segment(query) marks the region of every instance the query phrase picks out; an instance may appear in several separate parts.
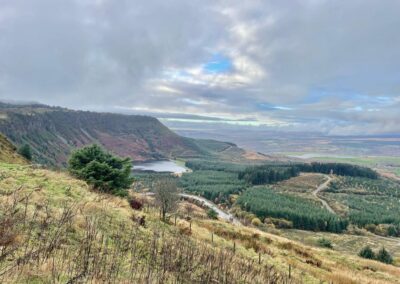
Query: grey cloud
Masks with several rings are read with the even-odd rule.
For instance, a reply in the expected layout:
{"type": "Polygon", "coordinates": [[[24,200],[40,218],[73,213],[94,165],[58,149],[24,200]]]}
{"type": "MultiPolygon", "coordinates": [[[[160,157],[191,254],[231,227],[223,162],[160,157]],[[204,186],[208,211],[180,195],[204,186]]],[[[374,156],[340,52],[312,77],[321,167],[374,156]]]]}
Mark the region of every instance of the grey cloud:
{"type": "Polygon", "coordinates": [[[146,1],[76,0],[72,1],[52,0],[0,0],[0,99],[32,100],[50,104],[89,109],[122,110],[114,107],[122,106],[166,117],[179,113],[183,115],[213,116],[224,121],[224,117],[241,120],[278,121],[288,129],[320,130],[329,133],[349,133],[400,132],[398,111],[400,91],[400,37],[397,30],[400,25],[400,2],[396,0],[375,1],[371,0],[331,1],[248,1],[176,0],[168,1],[152,0],[146,1]],[[222,53],[233,61],[233,68],[226,74],[202,74],[200,68],[216,53],[222,53]],[[189,72],[188,78],[170,78],[165,74],[171,70],[189,72]],[[390,97],[386,103],[378,102],[377,97],[390,97]],[[318,97],[312,96],[314,92],[321,93],[318,97]]]}
{"type": "Polygon", "coordinates": [[[95,102],[105,105],[111,99],[122,102],[134,102],[143,95],[143,85],[146,80],[160,74],[164,67],[175,65],[183,68],[193,62],[202,62],[207,52],[206,48],[216,39],[220,29],[205,1],[113,1],[75,1],[44,0],[22,1],[1,1],[1,9],[8,9],[10,15],[0,23],[0,62],[2,67],[0,73],[1,97],[28,98],[54,103],[58,102],[72,106],[80,106],[95,102]]]}

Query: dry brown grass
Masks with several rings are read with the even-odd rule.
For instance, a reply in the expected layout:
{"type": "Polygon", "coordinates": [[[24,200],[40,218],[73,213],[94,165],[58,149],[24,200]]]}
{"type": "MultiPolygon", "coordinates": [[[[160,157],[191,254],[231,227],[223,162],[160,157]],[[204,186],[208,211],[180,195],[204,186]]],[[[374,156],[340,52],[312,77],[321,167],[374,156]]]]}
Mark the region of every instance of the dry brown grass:
{"type": "Polygon", "coordinates": [[[17,153],[17,149],[16,148],[4,135],[0,134],[0,162],[11,163],[26,165],[28,164],[28,161],[17,153]]]}
{"type": "Polygon", "coordinates": [[[237,255],[229,249],[213,246],[206,242],[191,237],[191,233],[187,222],[180,218],[177,228],[158,221],[158,210],[151,206],[140,212],[133,211],[126,200],[110,196],[90,192],[84,184],[63,174],[42,170],[32,170],[15,166],[0,166],[0,172],[8,177],[0,181],[4,189],[0,194],[2,205],[0,209],[1,223],[8,226],[7,232],[3,227],[3,235],[8,237],[0,247],[0,283],[163,283],[297,283],[296,279],[290,278],[266,263],[260,265],[250,258],[237,255]],[[132,214],[146,215],[146,223],[144,227],[132,221],[132,214]],[[16,187],[20,182],[24,186],[16,187]],[[20,241],[14,236],[20,236],[20,241]]]}
{"type": "Polygon", "coordinates": [[[236,283],[286,283],[290,264],[293,279],[299,279],[306,283],[330,283],[399,283],[400,271],[397,267],[359,258],[339,251],[315,248],[249,227],[239,227],[220,221],[213,221],[193,216],[191,231],[183,213],[177,221],[177,227],[159,222],[158,210],[150,205],[141,211],[133,211],[126,200],[89,191],[85,184],[61,173],[15,166],[0,165],[0,175],[4,176],[0,181],[0,210],[5,224],[17,223],[16,227],[8,225],[12,237],[0,247],[0,282],[5,283],[66,283],[71,280],[96,283],[172,283],[236,283]],[[132,220],[132,215],[146,217],[145,228],[132,220]],[[262,265],[258,264],[258,253],[262,257],[262,265]],[[235,253],[231,250],[234,242],[236,247],[235,253]],[[211,243],[211,232],[215,237],[211,243]]]}

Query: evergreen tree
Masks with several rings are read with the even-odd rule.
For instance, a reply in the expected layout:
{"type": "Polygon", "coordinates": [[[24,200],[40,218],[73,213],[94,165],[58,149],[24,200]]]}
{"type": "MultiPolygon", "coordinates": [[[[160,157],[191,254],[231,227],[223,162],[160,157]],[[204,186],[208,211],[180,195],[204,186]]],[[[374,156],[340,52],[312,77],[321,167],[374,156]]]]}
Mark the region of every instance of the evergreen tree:
{"type": "Polygon", "coordinates": [[[32,156],[31,149],[29,145],[30,144],[25,144],[18,149],[18,153],[25,158],[30,161],[31,159],[32,161],[32,156]]]}
{"type": "Polygon", "coordinates": [[[398,234],[397,228],[396,227],[391,225],[391,226],[388,227],[387,234],[390,236],[397,236],[398,234]]]}
{"type": "Polygon", "coordinates": [[[378,253],[376,256],[376,260],[377,260],[384,263],[391,264],[393,262],[393,258],[392,257],[387,250],[383,247],[382,248],[378,253]]]}
{"type": "Polygon", "coordinates": [[[94,144],[75,151],[72,154],[68,162],[68,168],[71,174],[79,178],[84,180],[95,189],[121,196],[126,196],[127,192],[126,189],[129,188],[133,181],[131,174],[132,165],[130,159],[123,159],[115,156],[105,151],[99,146],[94,144]]]}
{"type": "Polygon", "coordinates": [[[368,246],[364,246],[366,247],[362,248],[358,255],[361,257],[368,259],[374,259],[375,257],[375,255],[371,248],[368,246]]]}

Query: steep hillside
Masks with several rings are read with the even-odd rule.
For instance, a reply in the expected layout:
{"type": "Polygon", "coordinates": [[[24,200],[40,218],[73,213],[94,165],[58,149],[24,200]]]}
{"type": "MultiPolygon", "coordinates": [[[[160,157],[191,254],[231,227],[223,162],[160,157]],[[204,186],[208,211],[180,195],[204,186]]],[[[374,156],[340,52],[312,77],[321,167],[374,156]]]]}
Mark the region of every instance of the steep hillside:
{"type": "Polygon", "coordinates": [[[238,148],[230,144],[221,142],[197,141],[193,139],[181,137],[168,129],[155,118],[146,116],[113,114],[114,113],[99,113],[83,111],[75,111],[57,107],[50,107],[43,105],[12,105],[0,103],[0,132],[7,136],[16,146],[27,142],[32,147],[33,157],[36,162],[51,165],[64,165],[72,149],[93,143],[98,143],[118,155],[130,157],[134,160],[147,160],[180,157],[203,157],[217,154],[217,149],[222,149],[230,147],[238,148]]]}
{"type": "Polygon", "coordinates": [[[0,134],[0,162],[10,163],[21,164],[27,164],[27,163],[26,159],[25,159],[17,153],[16,148],[11,142],[7,140],[7,138],[0,134]]]}
{"type": "Polygon", "coordinates": [[[89,191],[85,183],[74,179],[64,174],[22,166],[0,164],[0,257],[0,283],[282,283],[293,284],[299,282],[270,266],[259,265],[252,258],[239,254],[235,255],[232,250],[219,245],[215,246],[196,237],[191,237],[186,220],[180,219],[176,227],[158,221],[158,210],[148,203],[145,212],[132,210],[126,200],[89,191]],[[136,221],[144,217],[145,224],[136,221]]]}
{"type": "Polygon", "coordinates": [[[142,211],[132,210],[126,200],[90,191],[85,183],[62,173],[22,166],[0,163],[0,239],[0,283],[281,283],[375,283],[398,283],[400,268],[332,250],[312,247],[249,227],[239,227],[222,221],[207,219],[203,209],[196,206],[189,224],[185,211],[178,213],[176,223],[165,224],[159,221],[159,211],[150,200],[142,200],[146,205],[142,211]],[[138,222],[144,216],[145,224],[138,222]]]}

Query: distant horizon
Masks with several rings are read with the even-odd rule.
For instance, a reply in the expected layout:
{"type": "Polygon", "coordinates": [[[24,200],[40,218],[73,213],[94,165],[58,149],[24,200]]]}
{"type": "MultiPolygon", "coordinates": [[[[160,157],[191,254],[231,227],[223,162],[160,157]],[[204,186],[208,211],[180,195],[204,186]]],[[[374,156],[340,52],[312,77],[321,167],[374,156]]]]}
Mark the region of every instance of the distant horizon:
{"type": "MultiPolygon", "coordinates": [[[[184,131],[189,131],[200,132],[204,131],[204,128],[188,127],[179,128],[165,118],[171,117],[188,117],[188,122],[190,125],[199,126],[197,125],[203,126],[204,124],[195,122],[191,124],[190,120],[202,119],[206,118],[219,127],[206,127],[206,130],[219,131],[224,128],[230,132],[234,127],[236,131],[264,132],[273,133],[277,133],[293,135],[299,133],[305,134],[306,136],[314,135],[330,137],[366,137],[364,138],[372,137],[388,137],[386,138],[395,137],[395,138],[400,137],[400,133],[386,133],[364,134],[351,134],[353,135],[345,134],[342,135],[338,134],[330,134],[316,131],[312,132],[296,131],[295,129],[291,130],[282,130],[274,128],[251,127],[225,123],[216,118],[205,117],[193,115],[171,114],[163,114],[148,112],[133,111],[109,110],[79,108],[75,108],[59,105],[52,105],[36,101],[8,100],[0,99],[0,103],[11,105],[26,106],[42,106],[56,108],[63,108],[75,111],[88,111],[102,113],[112,113],[126,115],[135,115],[148,116],[156,118],[170,129],[177,132],[184,131]]],[[[179,125],[180,120],[173,119],[172,121],[178,122],[179,125]]],[[[208,123],[204,125],[211,125],[208,123]]]]}

